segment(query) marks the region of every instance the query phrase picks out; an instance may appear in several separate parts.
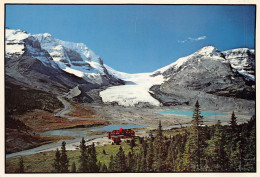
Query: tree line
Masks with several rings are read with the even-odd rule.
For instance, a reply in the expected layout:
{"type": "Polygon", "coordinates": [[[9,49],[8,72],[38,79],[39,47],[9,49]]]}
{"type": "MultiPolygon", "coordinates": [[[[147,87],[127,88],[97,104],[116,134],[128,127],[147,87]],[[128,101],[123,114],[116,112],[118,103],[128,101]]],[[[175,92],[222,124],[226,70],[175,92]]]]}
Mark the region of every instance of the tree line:
{"type": "Polygon", "coordinates": [[[256,172],[256,121],[254,116],[247,122],[238,125],[236,116],[233,111],[229,125],[221,125],[220,120],[214,126],[206,126],[203,122],[203,117],[200,112],[200,104],[196,102],[190,127],[182,128],[183,131],[172,136],[165,136],[160,122],[155,136],[151,133],[146,140],[140,138],[141,148],[134,151],[135,141],[130,141],[131,151],[126,154],[121,146],[116,154],[110,156],[110,161],[108,165],[102,163],[97,161],[97,155],[94,144],[86,147],[84,137],[80,143],[80,155],[77,168],[74,162],[69,170],[69,161],[66,154],[65,142],[62,143],[61,152],[57,149],[53,166],[55,172],[256,172]]]}

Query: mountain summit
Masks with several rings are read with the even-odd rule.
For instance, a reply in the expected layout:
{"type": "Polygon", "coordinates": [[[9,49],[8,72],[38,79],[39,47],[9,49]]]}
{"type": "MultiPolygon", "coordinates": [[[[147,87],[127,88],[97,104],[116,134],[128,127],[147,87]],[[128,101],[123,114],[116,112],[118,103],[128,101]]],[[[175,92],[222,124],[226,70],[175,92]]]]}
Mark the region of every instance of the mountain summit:
{"type": "Polygon", "coordinates": [[[240,99],[255,99],[254,64],[254,51],[247,49],[238,49],[222,52],[212,46],[207,46],[190,55],[179,59],[175,62],[154,72],[155,76],[162,74],[166,79],[161,85],[155,85],[149,90],[153,92],[153,96],[165,105],[194,104],[194,100],[201,99],[201,103],[206,105],[213,104],[217,104],[215,100],[220,100],[224,97],[240,99]]]}
{"type": "Polygon", "coordinates": [[[6,77],[17,82],[33,86],[37,88],[41,88],[45,90],[54,91],[68,90],[80,84],[95,85],[95,87],[122,84],[123,82],[110,74],[108,72],[103,63],[102,59],[85,45],[81,43],[75,43],[63,41],[55,38],[50,34],[48,33],[32,35],[20,30],[6,29],[5,44],[6,48],[5,57],[6,77]]]}

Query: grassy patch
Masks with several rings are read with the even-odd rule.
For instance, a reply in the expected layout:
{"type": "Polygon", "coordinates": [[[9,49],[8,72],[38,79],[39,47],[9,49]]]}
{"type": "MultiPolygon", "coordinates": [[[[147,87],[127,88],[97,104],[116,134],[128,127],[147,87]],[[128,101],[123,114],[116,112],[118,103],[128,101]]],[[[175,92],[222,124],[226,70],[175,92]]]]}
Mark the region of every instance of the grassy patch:
{"type": "Polygon", "coordinates": [[[28,126],[34,130],[32,131],[39,132],[61,129],[66,128],[71,128],[83,125],[90,126],[103,125],[107,125],[109,121],[99,120],[87,120],[77,119],[69,120],[65,118],[63,118],[55,117],[53,113],[50,113],[46,111],[40,110],[35,110],[33,111],[25,113],[27,114],[20,115],[15,118],[17,118],[23,122],[25,122],[27,126],[28,126]]]}
{"type": "MultiPolygon", "coordinates": [[[[55,151],[47,151],[49,152],[44,152],[36,154],[23,156],[23,159],[25,168],[25,172],[52,172],[53,166],[52,168],[53,160],[55,157],[55,151]]],[[[97,155],[97,160],[101,162],[101,163],[105,163],[108,167],[108,165],[110,161],[110,157],[111,155],[115,156],[119,149],[120,145],[108,145],[104,146],[98,146],[96,147],[97,155]],[[103,149],[105,150],[106,154],[103,154],[103,149]]],[[[11,173],[16,172],[17,169],[19,169],[19,157],[15,157],[6,160],[6,172],[11,173]]],[[[71,166],[74,161],[76,163],[76,167],[80,166],[78,162],[79,160],[80,153],[79,149],[74,151],[67,151],[67,154],[69,159],[69,163],[71,166]]],[[[121,145],[126,154],[126,156],[130,150],[131,152],[130,146],[129,144],[122,142],[121,145]]],[[[136,142],[137,146],[135,148],[134,146],[134,151],[139,151],[141,145],[137,143],[136,142]]]]}
{"type": "Polygon", "coordinates": [[[72,117],[85,118],[90,118],[96,113],[93,110],[86,107],[82,105],[74,103],[71,103],[74,109],[75,110],[68,114],[68,115],[72,117]]]}

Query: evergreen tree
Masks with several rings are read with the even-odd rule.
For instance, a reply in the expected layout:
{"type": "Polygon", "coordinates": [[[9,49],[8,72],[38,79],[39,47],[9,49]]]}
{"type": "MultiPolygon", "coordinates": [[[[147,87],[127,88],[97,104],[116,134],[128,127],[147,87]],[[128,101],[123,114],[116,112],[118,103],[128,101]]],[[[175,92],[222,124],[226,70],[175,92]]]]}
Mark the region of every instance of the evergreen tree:
{"type": "Polygon", "coordinates": [[[238,171],[240,170],[236,169],[237,164],[236,164],[239,159],[239,153],[237,148],[237,144],[240,138],[238,137],[240,136],[239,131],[237,128],[237,119],[233,110],[231,117],[231,119],[229,123],[230,124],[229,128],[229,132],[227,136],[228,138],[229,143],[226,148],[229,160],[229,171],[238,171]]]}
{"type": "Polygon", "coordinates": [[[153,169],[158,172],[162,172],[163,168],[164,168],[164,164],[162,163],[164,162],[163,155],[164,157],[163,148],[163,141],[164,139],[162,134],[162,130],[161,121],[159,121],[159,123],[157,131],[157,135],[154,141],[154,156],[153,169]]]}
{"type": "Polygon", "coordinates": [[[231,117],[231,119],[230,123],[232,130],[236,130],[235,129],[237,126],[237,118],[234,113],[234,110],[231,117]]]}
{"type": "Polygon", "coordinates": [[[95,146],[93,142],[89,149],[88,152],[89,150],[89,156],[90,154],[89,161],[89,166],[90,172],[98,172],[99,170],[97,163],[97,156],[95,146]]]}
{"type": "Polygon", "coordinates": [[[224,150],[223,133],[222,133],[223,131],[221,127],[221,123],[222,122],[218,121],[214,129],[214,134],[209,141],[208,146],[206,150],[207,156],[207,167],[206,171],[213,171],[217,172],[226,171],[227,163],[228,159],[225,157],[227,156],[224,150]]]}
{"type": "Polygon", "coordinates": [[[187,148],[189,148],[188,152],[190,153],[190,157],[189,157],[191,164],[191,171],[201,171],[201,165],[202,159],[204,155],[203,151],[204,149],[206,140],[205,135],[203,129],[203,116],[200,115],[200,106],[198,102],[198,100],[195,105],[194,111],[193,113],[191,131],[189,139],[190,146],[187,148]]]}
{"type": "Polygon", "coordinates": [[[159,120],[159,123],[157,131],[157,136],[158,138],[162,138],[162,129],[161,120],[159,120]]]}
{"type": "Polygon", "coordinates": [[[115,165],[114,158],[112,154],[110,157],[109,170],[108,168],[109,172],[114,172],[115,170],[114,171],[115,165]]]}
{"type": "Polygon", "coordinates": [[[133,155],[130,151],[127,156],[127,172],[133,172],[134,170],[134,162],[135,164],[133,157],[133,155]]]}
{"type": "Polygon", "coordinates": [[[119,150],[115,157],[115,161],[114,159],[115,163],[114,166],[114,170],[117,172],[125,172],[127,168],[126,163],[126,158],[123,150],[121,146],[120,146],[119,150]]]}
{"type": "Polygon", "coordinates": [[[163,172],[164,170],[164,164],[162,151],[162,147],[159,147],[159,149],[155,159],[155,166],[156,172],[163,172]]]}
{"type": "Polygon", "coordinates": [[[152,131],[150,131],[149,137],[150,141],[154,142],[152,141],[154,141],[154,137],[152,133],[152,131]]]}
{"type": "Polygon", "coordinates": [[[24,162],[22,157],[20,157],[19,166],[19,173],[24,173],[24,162]]]}
{"type": "Polygon", "coordinates": [[[68,166],[69,168],[69,162],[66,152],[66,142],[64,141],[62,142],[61,153],[60,160],[61,168],[61,172],[69,172],[68,166]]]}
{"type": "Polygon", "coordinates": [[[141,150],[141,155],[140,153],[141,157],[140,172],[146,172],[147,168],[147,163],[146,159],[147,153],[147,145],[146,141],[143,141],[142,147],[141,150]]]}
{"type": "Polygon", "coordinates": [[[139,144],[142,144],[144,139],[142,138],[144,137],[139,137],[138,140],[139,140],[139,144]]]}
{"type": "Polygon", "coordinates": [[[75,162],[73,162],[71,167],[71,171],[72,173],[76,173],[76,166],[75,162]]]}
{"type": "Polygon", "coordinates": [[[102,165],[100,161],[98,161],[98,165],[99,173],[102,167],[102,165]]]}
{"type": "Polygon", "coordinates": [[[87,147],[86,147],[84,138],[83,137],[80,143],[80,155],[81,153],[79,160],[79,166],[78,171],[81,172],[87,172],[89,171],[88,164],[88,160],[87,147]]]}
{"type": "Polygon", "coordinates": [[[174,172],[175,170],[175,164],[174,160],[175,162],[174,152],[174,148],[173,139],[172,139],[170,144],[168,148],[168,151],[166,161],[166,171],[170,171],[174,172]]]}
{"type": "Polygon", "coordinates": [[[141,154],[136,154],[135,158],[136,160],[135,172],[141,172],[141,168],[142,164],[141,166],[142,161],[142,157],[141,154]]]}
{"type": "Polygon", "coordinates": [[[178,156],[179,162],[178,171],[182,171],[186,172],[195,171],[196,166],[195,168],[194,161],[192,164],[192,155],[194,156],[197,154],[192,154],[194,150],[192,149],[193,147],[193,143],[191,146],[191,139],[189,138],[186,143],[185,146],[185,147],[184,151],[182,155],[179,154],[178,156]]]}
{"type": "Polygon", "coordinates": [[[100,172],[108,172],[107,166],[104,164],[103,165],[101,164],[100,172]]]}
{"type": "Polygon", "coordinates": [[[61,172],[61,168],[60,157],[60,153],[58,147],[55,154],[54,164],[53,162],[54,172],[61,172]]]}
{"type": "Polygon", "coordinates": [[[248,134],[245,138],[247,142],[245,143],[246,147],[244,148],[245,152],[245,163],[243,171],[247,171],[256,172],[256,118],[254,115],[246,125],[245,124],[248,134]]]}
{"type": "Polygon", "coordinates": [[[153,144],[152,137],[150,136],[148,148],[147,153],[147,159],[146,157],[147,164],[146,162],[147,166],[147,171],[149,172],[153,172],[153,167],[154,159],[153,161],[154,155],[153,144]]]}
{"type": "Polygon", "coordinates": [[[133,148],[136,146],[135,141],[134,139],[131,139],[130,144],[131,150],[133,154],[133,148]]]}

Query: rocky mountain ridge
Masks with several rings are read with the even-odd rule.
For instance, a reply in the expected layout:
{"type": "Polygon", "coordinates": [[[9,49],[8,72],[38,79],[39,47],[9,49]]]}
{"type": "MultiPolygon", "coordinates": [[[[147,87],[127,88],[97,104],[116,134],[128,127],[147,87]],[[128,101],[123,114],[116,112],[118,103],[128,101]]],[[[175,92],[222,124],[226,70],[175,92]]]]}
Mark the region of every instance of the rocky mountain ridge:
{"type": "Polygon", "coordinates": [[[222,52],[212,46],[207,46],[192,54],[186,57],[181,58],[175,62],[154,72],[153,75],[156,76],[162,74],[166,80],[160,85],[155,85],[150,88],[153,97],[159,100],[164,105],[190,105],[194,104],[194,101],[198,99],[205,105],[219,105],[226,100],[225,103],[229,102],[236,105],[237,100],[242,103],[241,99],[248,100],[255,100],[254,61],[254,51],[247,49],[236,49],[222,52]],[[228,98],[231,101],[227,101],[228,98]]]}
{"type": "Polygon", "coordinates": [[[176,62],[150,73],[129,74],[117,71],[104,64],[102,59],[98,56],[84,44],[63,41],[55,38],[48,33],[32,35],[20,30],[6,29],[5,44],[5,78],[7,82],[13,82],[21,85],[23,84],[31,86],[35,88],[61,94],[67,93],[68,98],[83,102],[93,102],[93,101],[117,104],[127,106],[146,105],[163,106],[184,105],[192,105],[197,98],[206,105],[216,106],[221,104],[234,105],[242,104],[241,108],[246,104],[253,106],[255,98],[255,55],[254,50],[245,48],[233,49],[225,51],[221,51],[213,46],[207,46],[188,56],[180,58],[176,62]]]}
{"type": "Polygon", "coordinates": [[[83,44],[68,42],[56,39],[49,34],[45,34],[31,35],[24,31],[18,30],[6,29],[5,44],[5,66],[6,70],[5,75],[7,80],[21,84],[29,85],[43,90],[58,92],[66,92],[70,89],[82,84],[86,87],[97,88],[104,86],[123,84],[123,81],[109,74],[104,66],[101,58],[83,44]]]}

